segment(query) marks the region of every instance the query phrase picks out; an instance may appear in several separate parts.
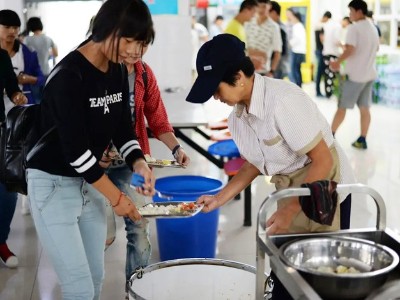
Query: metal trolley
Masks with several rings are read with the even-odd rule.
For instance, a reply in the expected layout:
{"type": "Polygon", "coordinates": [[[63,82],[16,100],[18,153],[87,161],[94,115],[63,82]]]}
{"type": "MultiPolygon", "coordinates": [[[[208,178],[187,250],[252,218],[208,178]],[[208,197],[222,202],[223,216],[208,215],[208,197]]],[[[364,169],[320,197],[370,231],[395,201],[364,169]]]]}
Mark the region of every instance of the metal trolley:
{"type": "MultiPolygon", "coordinates": [[[[266,198],[261,205],[258,213],[256,237],[257,247],[256,300],[266,299],[265,290],[265,253],[269,257],[271,269],[276,275],[294,299],[302,299],[318,300],[322,299],[297,270],[284,264],[280,257],[279,247],[285,243],[292,240],[306,238],[325,236],[340,236],[360,238],[375,242],[389,247],[400,255],[400,237],[386,227],[386,211],[385,204],[381,196],[376,191],[369,187],[361,184],[353,184],[349,185],[337,185],[337,192],[347,194],[361,193],[371,196],[377,207],[376,228],[354,229],[323,233],[315,233],[267,236],[265,224],[267,209],[280,200],[288,197],[303,196],[309,196],[311,191],[307,188],[292,188],[273,193],[266,198]]],[[[400,264],[390,275],[385,285],[371,293],[365,300],[388,300],[400,298],[400,264]]]]}

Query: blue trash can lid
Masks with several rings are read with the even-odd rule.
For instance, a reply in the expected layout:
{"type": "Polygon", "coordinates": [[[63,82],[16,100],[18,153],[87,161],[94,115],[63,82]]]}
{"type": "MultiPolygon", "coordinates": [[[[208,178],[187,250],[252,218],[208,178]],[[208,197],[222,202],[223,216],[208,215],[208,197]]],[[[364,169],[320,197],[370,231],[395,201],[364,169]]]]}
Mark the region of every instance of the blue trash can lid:
{"type": "Polygon", "coordinates": [[[170,176],[157,179],[155,185],[156,189],[161,192],[173,196],[199,196],[205,194],[214,194],[218,192],[222,188],[223,184],[220,180],[215,179],[201,176],[187,175],[182,175],[180,176],[170,176]]]}

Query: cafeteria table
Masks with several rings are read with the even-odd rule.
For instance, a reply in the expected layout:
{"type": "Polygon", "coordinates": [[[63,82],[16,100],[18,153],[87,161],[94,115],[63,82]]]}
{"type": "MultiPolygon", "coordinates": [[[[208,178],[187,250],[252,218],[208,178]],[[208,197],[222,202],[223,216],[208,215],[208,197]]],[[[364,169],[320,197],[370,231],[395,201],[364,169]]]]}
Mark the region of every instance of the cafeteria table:
{"type": "Polygon", "coordinates": [[[193,130],[207,139],[211,138],[199,127],[208,125],[209,120],[206,114],[206,111],[203,104],[196,104],[190,103],[185,100],[189,90],[185,89],[180,89],[175,92],[167,92],[163,91],[161,94],[163,101],[167,111],[168,117],[177,137],[181,139],[187,144],[221,169],[223,168],[223,162],[212,155],[189,136],[181,130],[188,129],[193,130]]]}

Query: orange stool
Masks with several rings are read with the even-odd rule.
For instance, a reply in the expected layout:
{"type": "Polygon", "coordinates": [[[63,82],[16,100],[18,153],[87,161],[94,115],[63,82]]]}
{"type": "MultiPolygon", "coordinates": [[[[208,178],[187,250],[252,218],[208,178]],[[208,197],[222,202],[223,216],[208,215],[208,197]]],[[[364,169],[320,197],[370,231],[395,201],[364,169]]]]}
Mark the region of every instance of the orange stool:
{"type": "Polygon", "coordinates": [[[224,129],[226,130],[221,130],[214,133],[210,136],[210,139],[213,141],[221,141],[225,140],[232,139],[231,133],[230,133],[229,129],[224,129]]]}
{"type": "Polygon", "coordinates": [[[227,129],[228,127],[227,119],[225,119],[220,121],[214,122],[210,122],[207,127],[212,130],[218,130],[227,129]]]}
{"type": "MultiPolygon", "coordinates": [[[[251,183],[245,188],[244,193],[244,226],[252,226],[251,213],[251,183]]],[[[225,174],[227,174],[230,180],[234,175],[236,175],[246,160],[243,159],[239,157],[240,158],[235,158],[227,161],[224,165],[224,170],[225,174]]],[[[239,193],[239,198],[237,199],[240,199],[240,195],[239,193]]]]}

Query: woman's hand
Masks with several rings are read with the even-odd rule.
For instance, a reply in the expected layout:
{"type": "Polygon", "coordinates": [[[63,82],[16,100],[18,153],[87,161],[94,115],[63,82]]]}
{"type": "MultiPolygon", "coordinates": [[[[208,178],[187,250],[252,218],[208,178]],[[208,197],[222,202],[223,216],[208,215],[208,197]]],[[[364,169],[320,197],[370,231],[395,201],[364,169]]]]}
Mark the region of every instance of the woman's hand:
{"type": "Polygon", "coordinates": [[[189,165],[190,161],[190,159],[182,147],[178,148],[178,149],[175,157],[177,162],[182,165],[185,166],[189,165]]]}
{"type": "Polygon", "coordinates": [[[283,234],[288,233],[289,228],[295,216],[301,211],[301,207],[298,198],[294,198],[284,206],[280,208],[267,220],[266,224],[269,228],[267,234],[270,235],[279,234],[283,234]]]}
{"type": "Polygon", "coordinates": [[[134,172],[139,174],[143,176],[144,178],[144,183],[141,187],[137,187],[136,190],[139,193],[146,196],[153,196],[155,193],[155,178],[152,172],[144,159],[139,159],[134,162],[133,166],[134,172]]]}
{"type": "Polygon", "coordinates": [[[204,206],[202,210],[204,212],[209,212],[221,206],[222,204],[218,196],[219,195],[203,195],[198,198],[196,202],[198,204],[204,204],[204,206]]]}
{"type": "Polygon", "coordinates": [[[12,96],[12,100],[15,105],[23,105],[27,103],[28,101],[26,96],[21,92],[17,92],[12,96]]]}
{"type": "Polygon", "coordinates": [[[142,218],[136,207],[130,198],[126,195],[122,193],[121,194],[120,199],[119,199],[117,204],[113,206],[114,212],[119,216],[129,217],[129,218],[134,221],[138,221],[142,218]]]}

